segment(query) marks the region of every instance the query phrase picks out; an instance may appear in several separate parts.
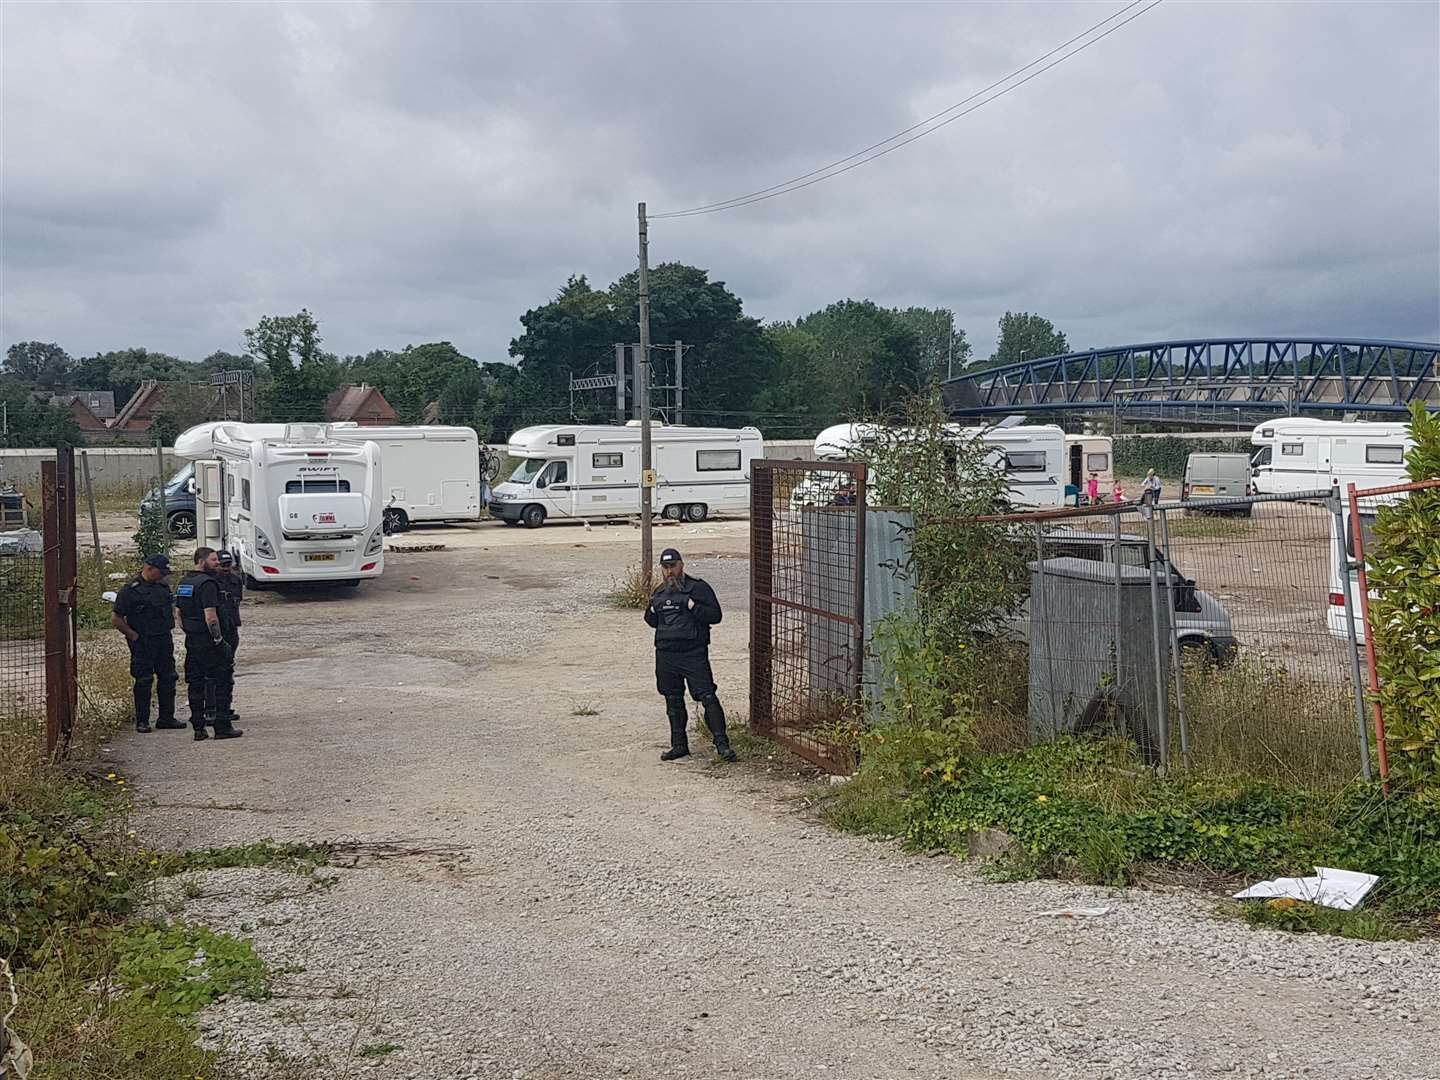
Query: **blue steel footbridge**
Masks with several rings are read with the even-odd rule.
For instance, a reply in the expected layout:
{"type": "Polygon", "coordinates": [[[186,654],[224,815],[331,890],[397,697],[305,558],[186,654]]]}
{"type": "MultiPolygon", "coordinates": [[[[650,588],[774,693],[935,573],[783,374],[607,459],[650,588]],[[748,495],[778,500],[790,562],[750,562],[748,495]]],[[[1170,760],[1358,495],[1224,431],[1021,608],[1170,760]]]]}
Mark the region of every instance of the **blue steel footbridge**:
{"type": "Polygon", "coordinates": [[[1041,412],[1124,413],[1129,415],[1203,417],[1208,414],[1219,420],[1258,419],[1273,415],[1404,414],[1415,400],[1440,411],[1440,344],[1389,340],[1257,337],[1157,342],[1092,349],[964,373],[944,382],[945,402],[954,416],[1041,412]]]}

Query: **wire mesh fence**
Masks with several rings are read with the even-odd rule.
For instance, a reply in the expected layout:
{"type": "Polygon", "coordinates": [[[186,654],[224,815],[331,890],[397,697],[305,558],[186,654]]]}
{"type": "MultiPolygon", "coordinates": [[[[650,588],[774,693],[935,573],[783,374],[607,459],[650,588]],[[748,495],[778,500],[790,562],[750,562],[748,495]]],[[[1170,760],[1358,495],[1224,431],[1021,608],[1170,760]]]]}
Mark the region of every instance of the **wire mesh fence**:
{"type": "Polygon", "coordinates": [[[42,530],[25,529],[0,531],[0,721],[3,725],[6,756],[17,759],[29,756],[26,743],[34,742],[50,756],[62,750],[68,740],[76,712],[77,687],[75,474],[73,450],[60,450],[55,460],[42,463],[42,530]]]}
{"type": "Polygon", "coordinates": [[[1037,554],[1023,628],[1030,651],[1031,737],[1041,738],[1108,725],[1129,734],[1152,765],[1334,788],[1370,771],[1360,668],[1348,600],[1335,584],[1343,556],[1340,504],[1332,492],[1310,492],[1291,496],[1161,503],[1152,508],[1133,504],[1024,523],[1033,533],[1037,554]]]}
{"type": "Polygon", "coordinates": [[[838,733],[853,720],[863,672],[865,505],[865,467],[859,464],[756,460],[752,470],[751,545],[751,723],[754,728],[824,768],[841,773],[853,766],[849,740],[838,733]]]}

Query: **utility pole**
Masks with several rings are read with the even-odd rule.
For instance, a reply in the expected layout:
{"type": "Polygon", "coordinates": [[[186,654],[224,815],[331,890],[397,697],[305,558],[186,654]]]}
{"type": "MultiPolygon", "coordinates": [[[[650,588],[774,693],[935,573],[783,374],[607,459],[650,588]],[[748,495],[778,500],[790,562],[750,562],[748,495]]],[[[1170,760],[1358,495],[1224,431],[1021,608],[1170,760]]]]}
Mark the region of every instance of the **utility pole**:
{"type": "Polygon", "coordinates": [[[684,347],[681,341],[677,340],[674,344],[675,380],[674,415],[673,423],[677,425],[683,424],[683,356],[684,347]]]}
{"type": "Polygon", "coordinates": [[[625,422],[626,390],[626,346],[622,344],[615,344],[616,381],[616,396],[615,400],[616,414],[616,424],[623,426],[625,422]]]}
{"type": "Polygon", "coordinates": [[[947,338],[947,380],[953,379],[953,350],[954,328],[953,309],[948,311],[949,319],[949,332],[947,338]]]}
{"type": "Polygon", "coordinates": [[[648,273],[648,228],[645,202],[639,202],[637,211],[639,242],[638,254],[639,354],[636,359],[636,390],[641,431],[641,466],[640,517],[643,574],[648,582],[653,572],[652,495],[655,478],[653,471],[649,396],[649,359],[650,339],[648,273]]]}

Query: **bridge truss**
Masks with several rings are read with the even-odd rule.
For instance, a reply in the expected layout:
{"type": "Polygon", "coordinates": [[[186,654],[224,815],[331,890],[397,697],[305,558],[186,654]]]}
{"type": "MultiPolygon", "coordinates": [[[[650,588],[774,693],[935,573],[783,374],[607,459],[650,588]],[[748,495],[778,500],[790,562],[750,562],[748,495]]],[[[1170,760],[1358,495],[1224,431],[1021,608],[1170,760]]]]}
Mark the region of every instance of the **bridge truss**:
{"type": "Polygon", "coordinates": [[[944,383],[946,404],[956,416],[1045,411],[1201,416],[1207,412],[1229,420],[1274,414],[1405,413],[1413,400],[1440,411],[1440,344],[1382,340],[1299,338],[1242,338],[1147,343],[1083,351],[966,373],[944,383]]]}

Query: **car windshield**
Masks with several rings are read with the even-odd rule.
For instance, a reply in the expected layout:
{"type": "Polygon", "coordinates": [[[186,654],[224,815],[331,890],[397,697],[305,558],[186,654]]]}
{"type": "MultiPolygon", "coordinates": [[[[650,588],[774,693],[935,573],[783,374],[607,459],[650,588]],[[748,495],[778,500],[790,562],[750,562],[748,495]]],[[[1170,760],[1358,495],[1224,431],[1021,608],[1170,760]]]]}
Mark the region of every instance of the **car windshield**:
{"type": "Polygon", "coordinates": [[[529,484],[535,479],[547,463],[544,459],[536,458],[534,459],[524,459],[511,476],[511,481],[516,483],[529,484]]]}
{"type": "Polygon", "coordinates": [[[188,463],[172,476],[167,482],[167,487],[172,488],[177,488],[183,486],[192,478],[194,471],[194,462],[188,463]]]}

